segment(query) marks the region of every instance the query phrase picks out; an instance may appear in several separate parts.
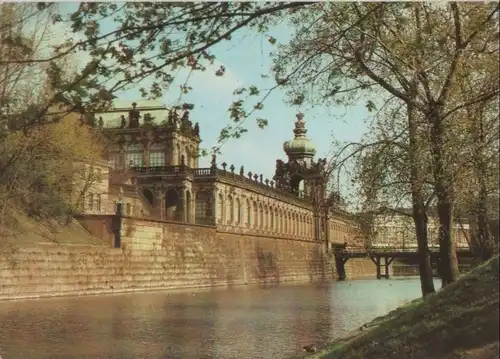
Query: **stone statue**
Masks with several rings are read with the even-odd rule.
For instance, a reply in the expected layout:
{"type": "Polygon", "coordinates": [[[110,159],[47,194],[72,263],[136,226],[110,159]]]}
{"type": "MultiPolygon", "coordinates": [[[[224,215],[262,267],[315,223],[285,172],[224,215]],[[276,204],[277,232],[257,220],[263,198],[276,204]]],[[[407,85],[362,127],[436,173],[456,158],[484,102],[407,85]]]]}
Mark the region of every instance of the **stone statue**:
{"type": "Polygon", "coordinates": [[[275,178],[281,178],[284,176],[285,172],[284,163],[283,161],[278,159],[279,160],[276,160],[275,178]]]}
{"type": "Polygon", "coordinates": [[[194,135],[199,136],[200,128],[199,129],[199,124],[197,123],[196,122],[193,129],[194,135]]]}
{"type": "Polygon", "coordinates": [[[137,104],[135,102],[133,103],[132,104],[132,108],[129,112],[130,127],[133,128],[137,128],[139,127],[140,111],[136,109],[137,104]]]}
{"type": "Polygon", "coordinates": [[[217,167],[216,158],[216,154],[212,154],[211,167],[212,169],[216,169],[217,167]]]}
{"type": "Polygon", "coordinates": [[[126,119],[123,114],[122,116],[121,114],[121,121],[120,128],[125,128],[127,123],[126,119]]]}
{"type": "Polygon", "coordinates": [[[104,124],[102,116],[99,116],[98,125],[99,129],[102,130],[104,125],[104,124]]]}
{"type": "Polygon", "coordinates": [[[152,125],[154,118],[155,117],[152,117],[150,113],[146,113],[144,116],[144,124],[147,125],[152,125]]]}

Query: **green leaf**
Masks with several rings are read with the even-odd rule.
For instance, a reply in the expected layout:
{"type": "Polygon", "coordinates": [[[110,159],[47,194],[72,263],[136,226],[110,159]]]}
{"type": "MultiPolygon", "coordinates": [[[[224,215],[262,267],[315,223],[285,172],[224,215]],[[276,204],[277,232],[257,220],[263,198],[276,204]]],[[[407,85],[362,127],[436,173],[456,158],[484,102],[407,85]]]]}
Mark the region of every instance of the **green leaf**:
{"type": "Polygon", "coordinates": [[[257,124],[260,129],[263,129],[268,126],[268,120],[266,119],[261,118],[257,118],[256,120],[257,124]]]}
{"type": "Polygon", "coordinates": [[[368,100],[365,106],[369,112],[372,112],[377,109],[376,108],[375,104],[372,102],[374,101],[368,100]]]}

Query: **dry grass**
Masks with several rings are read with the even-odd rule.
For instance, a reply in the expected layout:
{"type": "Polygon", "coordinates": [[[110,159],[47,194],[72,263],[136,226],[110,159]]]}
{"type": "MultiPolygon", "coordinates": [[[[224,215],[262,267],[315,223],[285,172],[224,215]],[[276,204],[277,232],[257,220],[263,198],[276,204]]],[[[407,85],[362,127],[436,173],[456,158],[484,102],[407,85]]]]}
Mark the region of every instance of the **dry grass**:
{"type": "Polygon", "coordinates": [[[416,359],[488,359],[498,358],[499,321],[499,261],[498,256],[475,269],[455,283],[446,287],[442,291],[423,300],[419,299],[384,316],[376,319],[365,327],[353,333],[350,337],[342,339],[323,350],[307,358],[314,359],[366,359],[370,358],[391,359],[401,358],[416,359]]]}
{"type": "Polygon", "coordinates": [[[101,240],[93,236],[74,219],[68,224],[57,221],[38,220],[21,214],[17,214],[15,222],[11,221],[8,225],[0,226],[0,249],[4,247],[10,247],[27,246],[40,243],[65,244],[90,245],[108,245],[101,240]]]}

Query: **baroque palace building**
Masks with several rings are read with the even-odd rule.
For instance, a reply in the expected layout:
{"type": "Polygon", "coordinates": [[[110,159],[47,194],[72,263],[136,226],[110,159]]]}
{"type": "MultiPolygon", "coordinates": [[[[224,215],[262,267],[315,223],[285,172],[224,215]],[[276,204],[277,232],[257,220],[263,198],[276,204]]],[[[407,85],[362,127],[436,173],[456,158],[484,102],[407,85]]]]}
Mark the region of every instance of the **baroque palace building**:
{"type": "Polygon", "coordinates": [[[218,164],[214,154],[209,168],[199,168],[199,145],[201,141],[199,124],[192,122],[188,111],[169,110],[155,101],[144,101],[129,107],[115,105],[114,109],[93,115],[89,120],[96,131],[101,131],[106,140],[109,163],[95,166],[92,170],[99,171],[99,181],[87,191],[83,209],[84,213],[115,213],[117,201],[122,201],[125,215],[180,222],[196,225],[216,226],[218,230],[272,237],[283,237],[300,240],[323,241],[327,246],[348,243],[352,245],[363,243],[353,216],[345,210],[338,196],[327,196],[325,189],[325,159],[315,160],[315,149],[313,143],[306,136],[306,124],[301,114],[297,115],[293,139],[284,143],[283,148],[287,157],[286,161],[277,159],[275,175],[270,179],[256,173],[224,163],[218,164]]]}

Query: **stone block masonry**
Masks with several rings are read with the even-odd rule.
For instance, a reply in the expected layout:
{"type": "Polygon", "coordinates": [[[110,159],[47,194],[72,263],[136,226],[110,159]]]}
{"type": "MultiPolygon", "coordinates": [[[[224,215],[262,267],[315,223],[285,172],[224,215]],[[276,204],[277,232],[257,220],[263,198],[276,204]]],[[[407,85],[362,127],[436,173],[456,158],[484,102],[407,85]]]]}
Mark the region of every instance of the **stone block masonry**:
{"type": "MultiPolygon", "coordinates": [[[[275,238],[239,233],[221,232],[212,227],[190,225],[123,217],[121,234],[122,248],[111,248],[108,230],[102,245],[68,245],[42,244],[0,251],[0,299],[13,299],[47,297],[53,296],[99,294],[138,291],[256,284],[268,286],[289,282],[309,282],[335,280],[335,265],[329,256],[325,255],[322,244],[309,241],[275,238]]],[[[368,274],[368,270],[348,270],[348,277],[368,274]]],[[[372,263],[370,276],[374,276],[375,268],[372,263]]],[[[111,228],[103,224],[98,230],[102,234],[102,227],[111,228]]],[[[87,226],[91,232],[93,226],[87,226]]]]}

